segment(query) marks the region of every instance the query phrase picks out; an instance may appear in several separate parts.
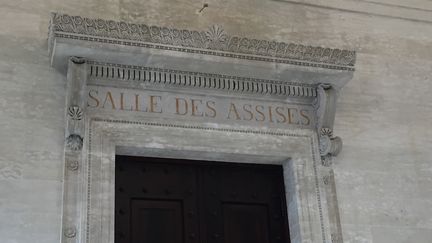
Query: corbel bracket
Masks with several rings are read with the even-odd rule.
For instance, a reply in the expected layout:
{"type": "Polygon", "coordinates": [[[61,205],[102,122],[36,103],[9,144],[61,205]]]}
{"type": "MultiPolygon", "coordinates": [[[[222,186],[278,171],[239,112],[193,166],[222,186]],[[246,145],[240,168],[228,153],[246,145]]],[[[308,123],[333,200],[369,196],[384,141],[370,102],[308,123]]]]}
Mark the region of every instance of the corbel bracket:
{"type": "Polygon", "coordinates": [[[314,104],[315,109],[317,118],[317,130],[319,138],[319,148],[323,166],[330,166],[332,156],[337,156],[341,150],[343,145],[341,137],[333,136],[333,128],[335,116],[336,108],[336,103],[338,94],[338,90],[328,84],[319,84],[317,88],[317,92],[318,96],[314,104]]]}

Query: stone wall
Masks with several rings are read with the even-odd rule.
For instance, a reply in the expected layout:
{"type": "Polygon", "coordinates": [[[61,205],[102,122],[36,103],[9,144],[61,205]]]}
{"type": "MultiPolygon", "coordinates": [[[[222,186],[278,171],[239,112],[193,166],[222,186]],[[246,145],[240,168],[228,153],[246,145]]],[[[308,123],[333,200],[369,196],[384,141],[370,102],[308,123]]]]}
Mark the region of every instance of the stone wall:
{"type": "Polygon", "coordinates": [[[264,0],[208,1],[209,6],[200,12],[202,1],[135,0],[51,1],[1,0],[0,11],[0,194],[0,240],[6,243],[40,242],[44,243],[59,242],[60,236],[63,160],[65,77],[50,67],[47,49],[47,33],[51,11],[98,18],[121,20],[181,28],[202,30],[213,24],[221,25],[227,32],[254,38],[296,42],[304,44],[358,50],[355,77],[342,91],[337,112],[335,134],[344,138],[344,148],[334,164],[344,242],[368,242],[381,243],[430,242],[432,231],[432,133],[429,128],[432,118],[432,86],[431,82],[432,64],[432,6],[428,0],[404,1],[380,0],[379,4],[363,1],[336,0],[330,1],[264,0]]]}

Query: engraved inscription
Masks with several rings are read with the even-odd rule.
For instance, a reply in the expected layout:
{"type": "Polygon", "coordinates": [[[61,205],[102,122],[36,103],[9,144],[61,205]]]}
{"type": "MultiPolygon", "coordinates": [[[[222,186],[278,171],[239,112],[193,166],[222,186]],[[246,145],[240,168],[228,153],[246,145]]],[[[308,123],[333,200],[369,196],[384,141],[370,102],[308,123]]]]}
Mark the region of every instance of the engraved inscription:
{"type": "Polygon", "coordinates": [[[261,125],[266,124],[270,124],[274,126],[292,126],[310,128],[315,124],[313,109],[311,106],[261,100],[242,99],[233,97],[227,98],[226,97],[190,95],[159,92],[155,91],[142,91],[94,86],[89,86],[87,94],[87,108],[94,110],[100,110],[104,112],[134,112],[144,115],[157,116],[162,118],[185,119],[201,119],[207,122],[230,122],[256,124],[261,125]]]}

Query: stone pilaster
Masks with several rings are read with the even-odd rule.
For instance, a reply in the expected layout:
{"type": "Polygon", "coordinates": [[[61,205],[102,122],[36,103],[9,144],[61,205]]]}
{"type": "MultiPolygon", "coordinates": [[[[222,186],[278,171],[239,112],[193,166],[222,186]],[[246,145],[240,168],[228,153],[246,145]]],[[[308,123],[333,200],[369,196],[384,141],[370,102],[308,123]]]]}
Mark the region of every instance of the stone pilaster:
{"type": "Polygon", "coordinates": [[[80,204],[79,199],[79,189],[80,175],[82,160],[82,150],[84,142],[85,124],[84,119],[85,99],[84,92],[87,78],[86,63],[84,59],[76,57],[71,57],[68,63],[67,82],[66,111],[65,114],[66,125],[65,132],[65,165],[64,170],[63,217],[62,242],[77,242],[77,237],[80,226],[78,221],[79,217],[80,204]]]}

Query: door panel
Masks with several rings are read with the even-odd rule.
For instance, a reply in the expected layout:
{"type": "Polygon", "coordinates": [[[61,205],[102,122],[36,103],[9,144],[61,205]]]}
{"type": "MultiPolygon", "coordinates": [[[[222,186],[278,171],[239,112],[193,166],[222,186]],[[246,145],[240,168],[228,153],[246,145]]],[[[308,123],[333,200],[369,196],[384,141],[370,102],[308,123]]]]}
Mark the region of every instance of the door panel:
{"type": "Polygon", "coordinates": [[[225,163],[122,156],[116,156],[116,186],[115,205],[116,215],[115,219],[116,243],[252,243],[289,243],[289,238],[282,170],[282,166],[225,163]]]}
{"type": "Polygon", "coordinates": [[[216,165],[207,167],[203,170],[202,175],[203,184],[205,188],[203,199],[203,205],[205,218],[203,220],[206,224],[205,234],[208,243],[241,243],[260,242],[282,243],[289,242],[289,236],[286,209],[285,195],[283,183],[282,167],[273,165],[229,164],[216,165]],[[254,221],[261,224],[256,230],[252,230],[254,221]],[[251,239],[260,239],[255,241],[251,239]]]}
{"type": "Polygon", "coordinates": [[[225,243],[269,243],[269,238],[268,209],[267,205],[242,204],[236,203],[223,203],[222,209],[223,217],[225,243]]]}
{"type": "Polygon", "coordinates": [[[116,189],[115,202],[115,208],[116,212],[115,221],[115,243],[158,243],[162,242],[177,243],[199,243],[199,237],[198,207],[197,174],[197,168],[173,163],[169,160],[161,159],[120,156],[116,156],[116,178],[115,185],[116,189]],[[162,229],[157,230],[151,233],[157,225],[161,225],[162,229]],[[159,220],[154,220],[157,215],[161,216],[159,220]],[[172,231],[174,235],[170,239],[172,231]],[[143,234],[149,234],[149,237],[143,234]],[[154,225],[150,223],[154,221],[154,225]]]}
{"type": "Polygon", "coordinates": [[[138,199],[131,199],[131,242],[142,243],[171,243],[176,242],[183,243],[183,209],[181,201],[157,201],[138,199]]]}

